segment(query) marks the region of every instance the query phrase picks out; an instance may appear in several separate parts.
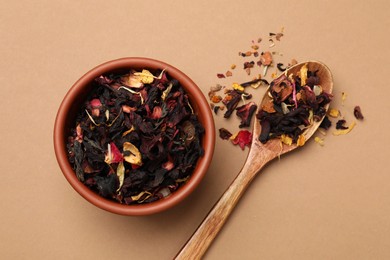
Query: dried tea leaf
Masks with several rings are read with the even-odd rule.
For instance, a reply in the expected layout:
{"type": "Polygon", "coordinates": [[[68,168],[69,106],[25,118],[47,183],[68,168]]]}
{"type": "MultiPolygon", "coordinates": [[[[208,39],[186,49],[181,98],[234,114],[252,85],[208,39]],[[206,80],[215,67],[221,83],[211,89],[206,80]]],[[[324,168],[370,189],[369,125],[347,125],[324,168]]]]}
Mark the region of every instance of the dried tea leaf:
{"type": "Polygon", "coordinates": [[[141,93],[130,89],[124,86],[122,86],[118,88],[118,90],[123,89],[127,90],[128,91],[133,94],[139,95],[141,100],[141,104],[144,104],[144,100],[142,95],[141,93]]]}
{"type": "Polygon", "coordinates": [[[123,142],[123,151],[128,153],[124,157],[125,161],[126,161],[132,164],[140,166],[143,164],[141,154],[136,146],[129,142],[125,142],[124,144],[123,142]]]}
{"type": "Polygon", "coordinates": [[[228,130],[224,128],[220,128],[219,131],[219,137],[224,140],[228,140],[231,136],[232,138],[232,134],[228,130]]]}

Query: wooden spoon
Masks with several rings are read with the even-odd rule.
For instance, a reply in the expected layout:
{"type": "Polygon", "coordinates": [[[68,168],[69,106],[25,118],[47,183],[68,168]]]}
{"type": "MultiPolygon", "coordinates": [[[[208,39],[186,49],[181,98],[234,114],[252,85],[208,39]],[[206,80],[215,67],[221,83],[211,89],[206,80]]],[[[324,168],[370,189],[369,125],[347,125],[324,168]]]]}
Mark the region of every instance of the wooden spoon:
{"type": "MultiPolygon", "coordinates": [[[[204,254],[224,224],[237,203],[252,180],[268,162],[281,155],[297,148],[297,144],[289,145],[283,145],[282,148],[280,139],[271,139],[263,145],[258,138],[261,132],[260,121],[256,119],[254,123],[252,143],[248,156],[244,165],[240,172],[225,192],[212,209],[192,236],[183,247],[177,255],[175,259],[200,259],[204,254]]],[[[297,75],[302,67],[306,64],[310,71],[314,71],[318,70],[317,74],[320,79],[320,85],[324,91],[331,94],[333,87],[333,80],[330,70],[322,63],[315,61],[309,61],[292,66],[284,72],[288,76],[291,74],[297,75]]],[[[318,128],[321,122],[314,122],[310,127],[305,130],[304,135],[307,141],[313,135],[318,128]]],[[[270,100],[267,90],[258,109],[270,100]]],[[[329,104],[325,108],[327,111],[329,104]]]]}

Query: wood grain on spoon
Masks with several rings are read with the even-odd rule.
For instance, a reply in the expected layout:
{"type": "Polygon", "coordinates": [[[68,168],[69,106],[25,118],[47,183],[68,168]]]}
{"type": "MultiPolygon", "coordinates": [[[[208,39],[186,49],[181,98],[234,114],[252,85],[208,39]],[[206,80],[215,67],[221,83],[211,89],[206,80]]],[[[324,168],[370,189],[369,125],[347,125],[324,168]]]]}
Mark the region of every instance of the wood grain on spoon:
{"type": "MultiPolygon", "coordinates": [[[[226,221],[228,217],[252,180],[261,169],[269,162],[280,155],[293,150],[299,147],[295,144],[289,145],[281,145],[281,141],[277,138],[269,140],[264,144],[260,142],[258,138],[261,132],[261,128],[259,120],[255,120],[254,124],[252,141],[250,150],[248,156],[244,165],[240,172],[200,225],[192,236],[183,247],[177,255],[175,259],[200,259],[204,254],[226,221]]],[[[285,71],[286,76],[292,74],[296,75],[303,65],[307,64],[309,71],[318,71],[317,75],[320,79],[320,84],[324,92],[331,94],[333,89],[333,79],[330,71],[325,65],[320,62],[314,61],[307,61],[309,62],[300,63],[292,67],[285,71]]],[[[303,134],[307,140],[313,135],[320,125],[321,121],[317,121],[307,128],[303,134]]],[[[262,105],[269,101],[268,91],[267,90],[259,107],[260,110],[262,105]]],[[[329,104],[324,107],[327,111],[329,104]]]]}

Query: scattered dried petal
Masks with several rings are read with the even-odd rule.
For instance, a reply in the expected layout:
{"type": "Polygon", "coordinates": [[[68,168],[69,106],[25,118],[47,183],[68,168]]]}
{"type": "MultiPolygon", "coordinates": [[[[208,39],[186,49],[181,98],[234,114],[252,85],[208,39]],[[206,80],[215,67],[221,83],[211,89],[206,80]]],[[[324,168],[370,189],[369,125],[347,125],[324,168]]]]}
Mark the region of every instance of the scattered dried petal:
{"type": "Polygon", "coordinates": [[[271,52],[268,51],[261,54],[263,55],[260,56],[260,60],[262,65],[267,66],[271,65],[272,61],[273,61],[271,52]]]}
{"type": "Polygon", "coordinates": [[[233,140],[232,141],[233,144],[236,145],[238,144],[243,151],[247,145],[249,148],[251,143],[252,137],[252,133],[247,130],[240,130],[233,140]]]}
{"type": "Polygon", "coordinates": [[[222,99],[223,98],[219,95],[214,95],[213,97],[212,95],[211,101],[214,103],[219,103],[222,99]]]}
{"type": "Polygon", "coordinates": [[[227,71],[225,75],[227,76],[225,77],[231,77],[233,75],[231,71],[227,71]]]}
{"type": "Polygon", "coordinates": [[[333,135],[337,136],[342,135],[348,134],[355,126],[356,124],[356,122],[353,122],[348,128],[348,129],[337,130],[333,132],[333,135]]]}
{"type": "Polygon", "coordinates": [[[360,106],[355,106],[353,113],[354,113],[355,118],[359,120],[363,120],[364,118],[363,114],[362,114],[360,106]]]}
{"type": "Polygon", "coordinates": [[[348,95],[344,92],[342,92],[341,98],[342,102],[342,105],[344,105],[344,101],[346,100],[347,96],[348,95]]]}
{"type": "Polygon", "coordinates": [[[342,120],[338,120],[336,124],[336,129],[348,129],[348,127],[344,126],[346,122],[346,120],[340,119],[342,120]]]}
{"type": "Polygon", "coordinates": [[[237,111],[236,114],[241,120],[239,127],[240,128],[245,127],[249,127],[252,119],[253,115],[257,108],[257,105],[253,102],[249,102],[249,103],[236,108],[237,111]]]}
{"type": "Polygon", "coordinates": [[[244,87],[237,83],[233,83],[232,86],[233,89],[236,90],[244,92],[242,91],[244,91],[244,87]]]}
{"type": "Polygon", "coordinates": [[[319,145],[324,146],[324,139],[317,136],[317,137],[314,138],[314,141],[319,144],[319,145]]]}
{"type": "Polygon", "coordinates": [[[328,115],[334,118],[336,118],[340,115],[340,111],[336,109],[332,108],[330,109],[329,110],[328,115]]]}
{"type": "Polygon", "coordinates": [[[220,128],[219,131],[219,137],[224,140],[225,140],[229,139],[232,135],[232,133],[228,131],[228,130],[224,128],[220,128]]]}
{"type": "Polygon", "coordinates": [[[221,73],[218,73],[217,76],[219,78],[225,78],[225,75],[221,73]]]}

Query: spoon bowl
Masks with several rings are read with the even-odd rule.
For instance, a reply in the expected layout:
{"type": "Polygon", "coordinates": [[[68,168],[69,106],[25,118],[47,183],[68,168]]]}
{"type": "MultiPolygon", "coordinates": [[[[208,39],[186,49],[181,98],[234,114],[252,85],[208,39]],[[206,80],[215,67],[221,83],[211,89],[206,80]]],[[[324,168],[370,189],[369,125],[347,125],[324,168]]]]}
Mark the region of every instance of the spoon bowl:
{"type": "MultiPolygon", "coordinates": [[[[281,143],[280,138],[274,138],[269,140],[265,143],[260,142],[259,137],[261,130],[261,126],[259,120],[255,120],[253,128],[253,136],[251,146],[245,163],[240,172],[194,233],[177,255],[175,259],[200,259],[204,254],[224,224],[237,203],[253,179],[268,162],[283,154],[294,150],[299,147],[297,144],[286,145],[281,143]]],[[[331,94],[333,90],[333,79],[330,71],[328,67],[322,63],[317,61],[310,61],[297,64],[287,69],[279,78],[284,76],[295,75],[300,72],[301,68],[306,65],[309,71],[317,71],[317,75],[320,79],[320,84],[324,92],[331,94]]],[[[323,120],[323,116],[321,120],[313,122],[302,134],[307,141],[316,131],[323,120]]],[[[268,102],[272,100],[268,94],[269,90],[268,88],[258,108],[259,110],[268,102]]],[[[324,106],[326,112],[328,110],[329,104],[324,106]]]]}

